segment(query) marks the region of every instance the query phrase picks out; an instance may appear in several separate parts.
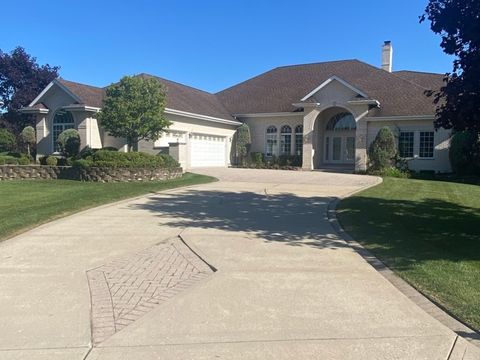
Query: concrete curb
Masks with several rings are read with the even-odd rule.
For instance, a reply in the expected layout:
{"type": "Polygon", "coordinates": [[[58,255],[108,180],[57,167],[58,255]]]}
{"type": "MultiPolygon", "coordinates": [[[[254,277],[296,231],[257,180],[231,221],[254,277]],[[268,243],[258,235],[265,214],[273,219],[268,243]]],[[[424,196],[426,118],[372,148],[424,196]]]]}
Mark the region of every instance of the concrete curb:
{"type": "Polygon", "coordinates": [[[339,236],[339,238],[343,240],[352,248],[367,262],[403,294],[431,316],[444,325],[449,328],[460,337],[461,337],[480,349],[480,334],[466,325],[450,313],[439,304],[425,295],[394,273],[387,265],[377,258],[369,251],[351,237],[341,226],[336,216],[338,204],[343,199],[382,183],[382,180],[377,183],[360,189],[341,197],[332,198],[328,205],[327,212],[327,218],[333,228],[339,236]]]}

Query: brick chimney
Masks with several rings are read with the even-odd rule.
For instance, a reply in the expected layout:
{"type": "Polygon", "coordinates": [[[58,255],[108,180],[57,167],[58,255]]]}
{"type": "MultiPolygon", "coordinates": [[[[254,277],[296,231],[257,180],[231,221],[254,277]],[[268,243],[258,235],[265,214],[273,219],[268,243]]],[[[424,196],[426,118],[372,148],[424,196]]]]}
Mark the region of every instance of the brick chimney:
{"type": "Polygon", "coordinates": [[[391,72],[392,72],[393,52],[393,48],[391,42],[392,41],[385,41],[383,46],[382,49],[382,63],[381,68],[386,71],[391,72]]]}

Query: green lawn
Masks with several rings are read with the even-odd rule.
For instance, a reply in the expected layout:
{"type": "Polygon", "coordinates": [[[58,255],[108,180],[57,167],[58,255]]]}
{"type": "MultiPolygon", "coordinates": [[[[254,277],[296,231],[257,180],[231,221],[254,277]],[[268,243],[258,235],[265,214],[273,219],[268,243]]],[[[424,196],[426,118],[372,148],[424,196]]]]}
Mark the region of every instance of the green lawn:
{"type": "Polygon", "coordinates": [[[383,183],[342,201],[338,209],[338,217],[341,224],[349,234],[383,261],[398,274],[422,292],[442,305],[452,313],[476,329],[480,329],[480,186],[448,182],[386,178],[383,183]]]}
{"type": "Polygon", "coordinates": [[[160,182],[105,183],[84,182],[65,180],[23,181],[0,181],[0,241],[45,222],[92,207],[111,202],[148,193],[184,186],[206,183],[216,180],[211,177],[195,174],[187,173],[182,178],[160,182]]]}

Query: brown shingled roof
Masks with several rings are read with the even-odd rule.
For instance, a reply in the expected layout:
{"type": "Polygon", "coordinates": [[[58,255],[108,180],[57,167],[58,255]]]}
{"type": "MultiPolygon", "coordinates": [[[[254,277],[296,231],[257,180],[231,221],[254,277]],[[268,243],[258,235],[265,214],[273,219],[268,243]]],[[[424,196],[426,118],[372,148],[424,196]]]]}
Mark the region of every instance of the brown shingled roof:
{"type": "Polygon", "coordinates": [[[229,112],[214,94],[159,77],[143,73],[137,76],[154,78],[161,82],[167,93],[167,107],[172,109],[210,116],[224,119],[233,120],[233,119],[229,112]]]}
{"type": "Polygon", "coordinates": [[[56,80],[63,85],[71,92],[80,99],[80,103],[84,104],[88,106],[98,107],[98,108],[102,107],[105,94],[105,92],[103,88],[88,85],[70,81],[68,81],[60,78],[56,80]]]}
{"type": "Polygon", "coordinates": [[[424,94],[426,88],[422,87],[393,74],[357,60],[338,61],[279,67],[215,94],[232,114],[262,113],[294,111],[293,103],[295,103],[332,76],[337,76],[350,84],[366,93],[369,97],[380,101],[381,110],[375,112],[375,116],[414,115],[433,115],[435,108],[431,99],[424,94]]]}
{"type": "MultiPolygon", "coordinates": [[[[172,109],[225,119],[229,120],[233,120],[230,114],[215,95],[201,90],[165,79],[147,74],[141,74],[136,76],[154,78],[161,82],[165,88],[167,97],[166,102],[166,106],[172,109]]],[[[82,104],[102,108],[105,95],[105,88],[101,88],[69,81],[62,79],[57,80],[80,99],[82,104]]]]}
{"type": "Polygon", "coordinates": [[[423,87],[429,90],[439,90],[444,84],[444,80],[445,74],[434,73],[420,72],[403,70],[401,71],[395,71],[394,74],[404,79],[414,83],[423,87]]]}

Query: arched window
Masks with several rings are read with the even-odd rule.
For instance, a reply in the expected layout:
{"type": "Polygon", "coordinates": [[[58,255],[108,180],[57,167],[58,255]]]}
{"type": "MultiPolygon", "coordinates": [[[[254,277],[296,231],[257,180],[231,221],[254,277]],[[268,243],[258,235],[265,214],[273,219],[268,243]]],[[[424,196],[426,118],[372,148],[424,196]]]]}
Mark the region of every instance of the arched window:
{"type": "Polygon", "coordinates": [[[297,125],[295,128],[295,155],[302,156],[303,152],[303,126],[301,125],[297,125]]]}
{"type": "Polygon", "coordinates": [[[351,114],[347,112],[342,112],[344,113],[339,113],[333,116],[328,122],[326,128],[326,130],[336,131],[349,130],[355,130],[356,128],[356,122],[352,114],[351,114]]]}
{"type": "Polygon", "coordinates": [[[269,157],[276,155],[277,155],[278,151],[277,129],[275,126],[274,126],[269,126],[266,131],[266,156],[269,157]]]}
{"type": "Polygon", "coordinates": [[[57,142],[59,135],[65,130],[74,128],[74,120],[72,114],[69,112],[64,110],[60,110],[56,112],[53,120],[52,135],[53,146],[54,152],[59,152],[60,148],[57,142]]]}
{"type": "Polygon", "coordinates": [[[281,127],[280,138],[280,151],[281,155],[289,155],[292,153],[291,152],[292,130],[290,126],[286,125],[285,125],[281,127]]]}

